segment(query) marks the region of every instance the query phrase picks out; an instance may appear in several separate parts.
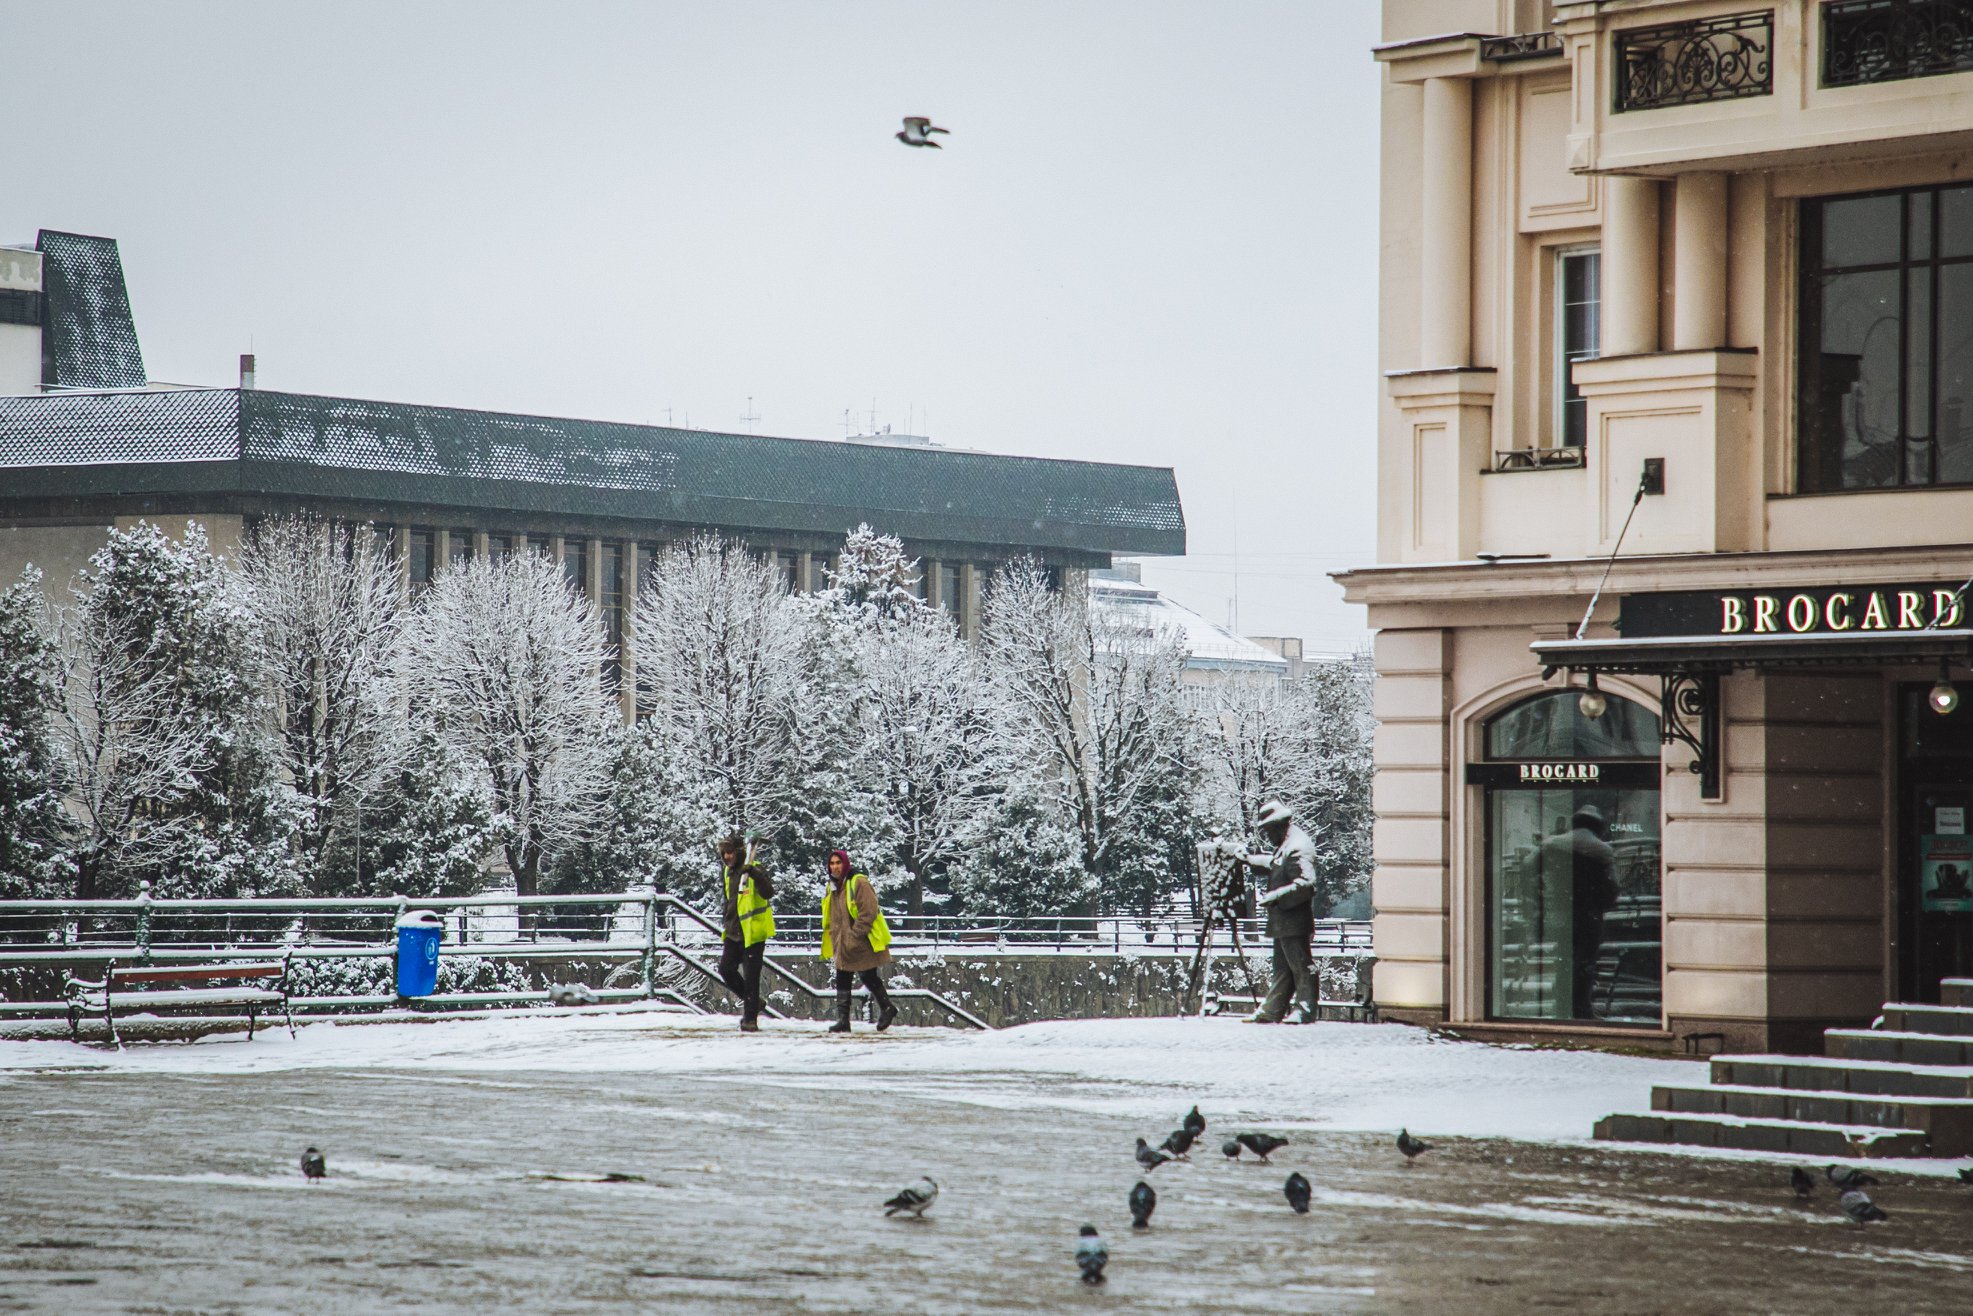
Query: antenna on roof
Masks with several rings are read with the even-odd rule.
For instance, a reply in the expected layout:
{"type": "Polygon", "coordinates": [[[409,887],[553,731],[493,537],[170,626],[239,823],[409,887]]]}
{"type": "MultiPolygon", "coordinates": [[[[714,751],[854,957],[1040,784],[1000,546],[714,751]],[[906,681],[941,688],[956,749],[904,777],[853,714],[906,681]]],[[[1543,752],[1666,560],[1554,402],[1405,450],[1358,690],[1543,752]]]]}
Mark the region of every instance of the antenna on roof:
{"type": "Polygon", "coordinates": [[[754,412],[752,395],[749,395],[747,401],[747,411],[739,419],[748,426],[748,432],[753,433],[753,424],[761,418],[754,412]]]}
{"type": "Polygon", "coordinates": [[[845,407],[843,414],[843,428],[845,441],[849,438],[853,423],[852,419],[851,408],[845,407]]]}
{"type": "Polygon", "coordinates": [[[873,396],[870,412],[869,427],[869,432],[876,433],[876,400],[873,396]]]}

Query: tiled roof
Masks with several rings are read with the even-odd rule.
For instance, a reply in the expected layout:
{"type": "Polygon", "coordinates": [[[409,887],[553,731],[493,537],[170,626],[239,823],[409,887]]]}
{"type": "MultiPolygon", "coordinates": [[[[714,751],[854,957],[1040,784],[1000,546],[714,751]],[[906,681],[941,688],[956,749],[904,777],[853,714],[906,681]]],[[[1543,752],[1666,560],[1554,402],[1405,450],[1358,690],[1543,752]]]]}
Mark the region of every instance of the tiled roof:
{"type": "Polygon", "coordinates": [[[1006,456],[966,451],[790,439],[271,392],[225,389],[0,398],[0,468],[16,468],[6,483],[22,491],[92,493],[229,490],[631,517],[685,524],[840,533],[862,519],[909,538],[1160,554],[1184,552],[1184,521],[1173,474],[1164,468],[1006,456]],[[227,463],[224,471],[192,464],[227,463]],[[100,468],[87,478],[74,467],[100,468]]]}
{"type": "Polygon", "coordinates": [[[117,245],[115,239],[41,230],[36,245],[42,255],[45,300],[43,384],[67,388],[139,388],[147,382],[117,245]]]}

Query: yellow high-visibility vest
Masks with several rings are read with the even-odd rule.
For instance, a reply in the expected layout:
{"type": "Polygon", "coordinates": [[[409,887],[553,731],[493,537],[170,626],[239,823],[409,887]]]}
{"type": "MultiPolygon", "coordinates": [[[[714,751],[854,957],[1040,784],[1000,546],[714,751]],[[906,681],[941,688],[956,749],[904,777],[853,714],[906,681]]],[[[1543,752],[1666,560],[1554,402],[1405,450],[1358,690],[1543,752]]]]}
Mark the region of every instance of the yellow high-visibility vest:
{"type": "MultiPolygon", "coordinates": [[[[736,910],[742,933],[743,946],[751,947],[776,934],[771,903],[756,892],[751,876],[741,874],[736,910]]],[[[726,897],[732,899],[734,873],[731,868],[723,869],[726,897]]]]}
{"type": "MultiPolygon", "coordinates": [[[[872,952],[881,952],[887,948],[892,939],[884,914],[879,905],[868,937],[872,952]]],[[[852,923],[860,916],[853,897],[854,886],[858,878],[868,880],[866,875],[853,872],[845,882],[843,889],[848,917],[852,923]]],[[[822,936],[820,957],[826,960],[834,959],[834,955],[827,920],[827,906],[829,894],[826,890],[822,900],[822,936]]]]}

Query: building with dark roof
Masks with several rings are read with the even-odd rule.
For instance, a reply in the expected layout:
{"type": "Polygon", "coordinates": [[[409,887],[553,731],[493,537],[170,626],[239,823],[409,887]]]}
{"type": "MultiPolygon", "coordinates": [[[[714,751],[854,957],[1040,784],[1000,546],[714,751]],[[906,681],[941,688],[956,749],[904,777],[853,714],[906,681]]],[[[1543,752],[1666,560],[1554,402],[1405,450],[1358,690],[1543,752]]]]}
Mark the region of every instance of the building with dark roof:
{"type": "Polygon", "coordinates": [[[299,511],[387,527],[414,585],[453,557],[537,547],[558,557],[609,612],[620,609],[654,547],[704,529],[740,538],[778,562],[793,588],[815,588],[846,531],[863,522],[900,537],[923,565],[926,595],[973,629],[982,575],[1013,557],[1032,555],[1066,573],[1108,566],[1113,554],[1182,554],[1184,518],[1171,469],[1000,455],[927,445],[818,441],[233,388],[154,387],[147,382],[115,240],[43,231],[34,248],[0,248],[0,580],[33,560],[57,589],[119,524],[200,520],[223,547],[254,517],[299,511]]]}

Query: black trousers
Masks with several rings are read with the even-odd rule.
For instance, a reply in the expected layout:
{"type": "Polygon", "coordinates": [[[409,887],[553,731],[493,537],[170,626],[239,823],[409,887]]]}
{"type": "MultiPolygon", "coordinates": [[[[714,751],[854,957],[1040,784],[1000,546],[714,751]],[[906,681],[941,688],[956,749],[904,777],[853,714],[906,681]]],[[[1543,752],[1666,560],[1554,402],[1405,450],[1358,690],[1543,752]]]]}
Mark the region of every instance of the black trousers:
{"type": "Polygon", "coordinates": [[[743,1018],[750,1020],[757,1019],[761,1011],[760,984],[766,947],[765,939],[748,948],[737,940],[723,940],[718,970],[721,980],[743,1003],[743,1018]]]}
{"type": "Polygon", "coordinates": [[[856,972],[841,970],[835,971],[835,987],[838,997],[846,999],[851,991],[853,981],[859,979],[881,1009],[889,1007],[889,997],[878,968],[872,968],[856,972]]]}

